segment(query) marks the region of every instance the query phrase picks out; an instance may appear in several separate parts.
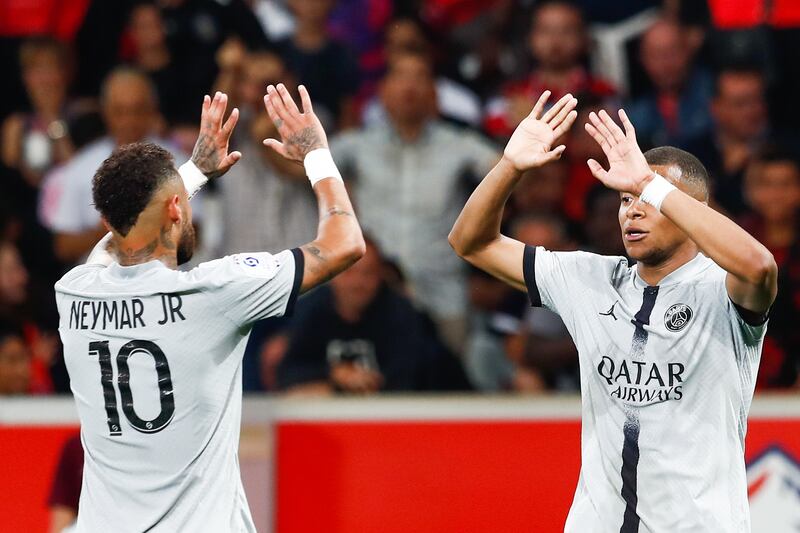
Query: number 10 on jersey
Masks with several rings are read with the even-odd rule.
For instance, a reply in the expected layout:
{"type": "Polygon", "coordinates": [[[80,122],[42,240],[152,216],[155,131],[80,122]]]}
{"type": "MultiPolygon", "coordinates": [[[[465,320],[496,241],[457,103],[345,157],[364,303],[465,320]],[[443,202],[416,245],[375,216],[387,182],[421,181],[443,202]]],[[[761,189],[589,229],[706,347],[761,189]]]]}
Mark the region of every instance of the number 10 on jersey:
{"type": "MultiPolygon", "coordinates": [[[[165,428],[172,420],[175,408],[171,375],[167,359],[160,347],[152,341],[144,340],[132,340],[121,347],[116,357],[118,374],[117,382],[124,415],[133,428],[143,433],[155,433],[165,428]],[[130,386],[129,358],[138,353],[149,355],[153,358],[157,375],[157,383],[159,391],[160,413],[151,420],[144,420],[137,415],[133,405],[133,398],[130,386]]],[[[122,434],[116,395],[113,382],[113,369],[108,341],[96,341],[89,344],[89,355],[98,357],[100,368],[100,377],[110,436],[118,436],[122,434]]]]}

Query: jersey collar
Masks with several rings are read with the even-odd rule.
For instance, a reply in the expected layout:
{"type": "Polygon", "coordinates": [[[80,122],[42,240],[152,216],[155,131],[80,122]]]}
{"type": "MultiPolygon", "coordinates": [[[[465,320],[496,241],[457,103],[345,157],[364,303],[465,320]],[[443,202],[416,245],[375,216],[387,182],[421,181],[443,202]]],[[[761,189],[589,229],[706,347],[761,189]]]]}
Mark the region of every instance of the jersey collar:
{"type": "Polygon", "coordinates": [[[168,268],[166,265],[159,260],[155,259],[144,263],[128,266],[123,266],[116,262],[111,263],[107,268],[108,275],[118,278],[127,279],[139,276],[146,272],[152,271],[157,269],[168,268]]]}
{"type": "MultiPolygon", "coordinates": [[[[699,252],[694,258],[683,265],[663,278],[658,285],[660,287],[673,285],[694,279],[712,263],[711,259],[699,252]]],[[[638,288],[643,288],[649,285],[638,275],[638,263],[632,267],[634,275],[633,277],[634,285],[638,288]]]]}

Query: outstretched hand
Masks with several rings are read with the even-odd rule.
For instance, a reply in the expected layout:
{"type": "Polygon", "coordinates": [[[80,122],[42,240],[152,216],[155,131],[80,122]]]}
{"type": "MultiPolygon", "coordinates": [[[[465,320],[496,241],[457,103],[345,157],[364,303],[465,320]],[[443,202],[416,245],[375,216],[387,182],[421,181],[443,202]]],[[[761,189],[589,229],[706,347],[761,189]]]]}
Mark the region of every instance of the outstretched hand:
{"type": "Polygon", "coordinates": [[[552,144],[562,135],[568,131],[577,116],[575,109],[578,101],[571,94],[567,94],[558,101],[542,116],[542,112],[551,93],[550,91],[544,91],[530,113],[519,125],[512,135],[504,151],[504,157],[520,172],[543,165],[549,162],[559,159],[565,149],[564,144],[552,149],[552,144]]]}
{"type": "Polygon", "coordinates": [[[639,195],[644,187],[652,178],[653,173],[648,164],[637,142],[634,128],[623,109],[619,111],[619,117],[625,129],[624,132],[605,111],[601,110],[599,115],[593,112],[589,115],[590,123],[585,124],[585,129],[600,145],[609,162],[610,168],[606,171],[595,159],[589,159],[587,163],[594,176],[608,187],[621,192],[627,192],[639,195]]]}
{"type": "Polygon", "coordinates": [[[234,108],[226,122],[222,123],[226,109],[228,97],[225,93],[217,92],[212,99],[207,94],[204,98],[201,116],[200,132],[192,153],[191,160],[209,179],[215,179],[227,172],[241,157],[241,153],[237,151],[228,153],[230,138],[239,116],[238,108],[234,108]]]}
{"type": "Polygon", "coordinates": [[[284,157],[302,164],[306,155],[313,150],[328,147],[326,135],[320,121],[313,111],[311,100],[307,90],[303,85],[298,86],[302,105],[302,112],[298,108],[284,84],[278,84],[277,88],[269,84],[264,100],[266,109],[282,140],[272,139],[264,139],[263,144],[271,148],[284,157]]]}

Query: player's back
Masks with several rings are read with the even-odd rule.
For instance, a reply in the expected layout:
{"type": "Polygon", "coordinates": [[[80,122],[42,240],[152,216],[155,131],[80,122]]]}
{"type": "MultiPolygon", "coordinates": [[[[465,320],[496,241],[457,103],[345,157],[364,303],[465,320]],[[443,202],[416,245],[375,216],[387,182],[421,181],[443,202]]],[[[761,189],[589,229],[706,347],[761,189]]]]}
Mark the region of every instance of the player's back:
{"type": "Polygon", "coordinates": [[[253,320],[284,313],[297,295],[295,262],[290,251],[278,255],[254,254],[227,257],[186,272],[172,271],[158,261],[127,267],[78,266],[55,285],[65,357],[80,418],[85,455],[84,474],[77,531],[255,531],[240,480],[237,458],[241,407],[241,360],[253,320]]]}

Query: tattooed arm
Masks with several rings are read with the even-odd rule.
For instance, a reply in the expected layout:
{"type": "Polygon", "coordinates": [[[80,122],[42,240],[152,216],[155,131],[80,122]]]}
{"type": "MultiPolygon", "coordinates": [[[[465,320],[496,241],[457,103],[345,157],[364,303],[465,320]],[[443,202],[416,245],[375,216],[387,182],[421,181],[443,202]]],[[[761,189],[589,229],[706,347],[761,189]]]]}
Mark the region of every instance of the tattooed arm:
{"type": "MultiPolygon", "coordinates": [[[[313,187],[319,205],[319,225],[316,239],[301,247],[305,261],[301,291],[306,291],[327,281],[350,266],[363,256],[365,247],[363,236],[344,185],[341,180],[331,177],[317,182],[313,187]]],[[[263,143],[288,159],[302,163],[309,152],[321,148],[328,149],[327,138],[319,120],[314,113],[309,95],[304,86],[299,87],[303,108],[301,113],[283,83],[274,88],[271,84],[264,99],[268,114],[275,124],[283,141],[268,139],[263,143]]]]}

